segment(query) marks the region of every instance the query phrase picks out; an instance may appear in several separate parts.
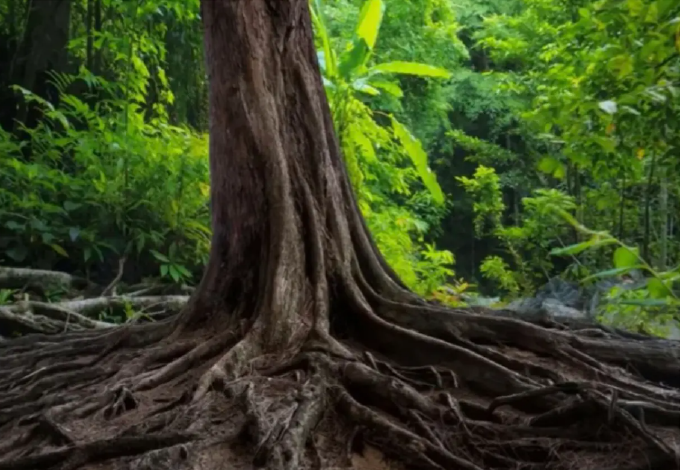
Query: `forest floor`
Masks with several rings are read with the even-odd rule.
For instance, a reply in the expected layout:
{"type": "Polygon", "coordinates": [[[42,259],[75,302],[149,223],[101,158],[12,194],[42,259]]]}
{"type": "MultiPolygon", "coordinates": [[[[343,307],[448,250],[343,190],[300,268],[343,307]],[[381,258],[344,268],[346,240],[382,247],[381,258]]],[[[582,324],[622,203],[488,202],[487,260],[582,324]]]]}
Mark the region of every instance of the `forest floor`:
{"type": "Polygon", "coordinates": [[[0,380],[0,436],[1,470],[41,468],[115,470],[123,469],[220,468],[227,460],[233,469],[249,469],[272,431],[295,436],[295,416],[315,416],[316,425],[308,446],[302,441],[299,468],[385,470],[417,468],[392,461],[393,454],[423,459],[418,468],[489,468],[487,462],[495,462],[494,468],[557,469],[680,469],[680,344],[585,323],[584,319],[527,318],[530,323],[515,321],[512,312],[500,311],[490,318],[488,310],[443,313],[434,308],[426,316],[404,315],[408,322],[427,321],[427,333],[450,341],[427,339],[419,349],[398,347],[390,358],[361,344],[361,335],[343,343],[356,354],[353,359],[339,358],[318,350],[305,351],[295,363],[283,357],[269,358],[276,367],[264,363],[242,378],[202,396],[197,390],[225,349],[237,350],[232,332],[207,331],[175,341],[160,340],[169,318],[186,304],[191,289],[148,285],[99,287],[64,273],[0,267],[0,289],[10,292],[0,308],[0,335],[35,334],[16,341],[0,342],[2,361],[0,380]],[[410,358],[444,355],[451,366],[409,367],[410,358]],[[113,326],[122,321],[141,334],[137,343],[113,326]],[[191,466],[170,466],[189,459],[191,466]],[[114,355],[107,346],[121,347],[114,355]],[[662,463],[645,462],[646,456],[662,463]]]}

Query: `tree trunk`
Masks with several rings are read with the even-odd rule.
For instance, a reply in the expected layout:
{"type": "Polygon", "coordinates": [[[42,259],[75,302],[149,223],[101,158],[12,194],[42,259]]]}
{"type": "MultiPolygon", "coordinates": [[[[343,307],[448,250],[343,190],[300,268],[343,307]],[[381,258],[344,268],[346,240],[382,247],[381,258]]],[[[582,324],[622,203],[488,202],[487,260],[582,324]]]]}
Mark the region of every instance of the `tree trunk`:
{"type": "MultiPolygon", "coordinates": [[[[16,84],[49,100],[55,102],[57,95],[48,85],[47,71],[63,72],[67,68],[69,31],[71,11],[71,0],[34,1],[29,3],[27,24],[23,40],[19,48],[16,62],[11,79],[11,84],[16,84]]],[[[16,116],[17,121],[32,126],[27,120],[31,118],[30,107],[23,102],[16,116]]]]}
{"type": "Polygon", "coordinates": [[[380,256],[359,213],[338,148],[316,61],[307,0],[205,0],[202,5],[210,89],[210,150],[213,239],[210,259],[200,284],[186,309],[175,320],[102,332],[28,337],[0,344],[0,456],[0,469],[214,469],[263,467],[269,469],[331,468],[520,469],[599,469],[676,468],[679,406],[680,364],[680,347],[669,342],[626,338],[599,327],[571,333],[552,318],[533,319],[537,324],[494,315],[489,310],[451,310],[425,302],[407,290],[380,256]],[[371,461],[378,449],[395,463],[371,461]]]}
{"type": "Polygon", "coordinates": [[[93,23],[94,13],[94,0],[87,0],[86,15],[86,35],[87,39],[86,48],[86,67],[91,73],[93,70],[93,61],[94,39],[93,23]]]}
{"type": "Polygon", "coordinates": [[[656,153],[652,154],[651,165],[648,175],[645,194],[644,206],[643,225],[644,229],[643,233],[642,252],[642,259],[648,262],[651,262],[650,255],[650,249],[651,237],[650,233],[651,229],[651,208],[657,156],[656,153]]]}
{"type": "Polygon", "coordinates": [[[668,177],[666,172],[663,172],[660,178],[659,212],[660,225],[659,230],[659,256],[657,264],[657,268],[662,271],[667,270],[668,252],[669,217],[668,204],[668,177]]]}
{"type": "MultiPolygon", "coordinates": [[[[101,4],[102,0],[94,0],[94,29],[95,33],[101,33],[102,29],[102,19],[101,4]]],[[[102,51],[101,47],[95,48],[92,64],[92,73],[98,75],[102,73],[102,65],[101,61],[102,55],[102,51]]]]}

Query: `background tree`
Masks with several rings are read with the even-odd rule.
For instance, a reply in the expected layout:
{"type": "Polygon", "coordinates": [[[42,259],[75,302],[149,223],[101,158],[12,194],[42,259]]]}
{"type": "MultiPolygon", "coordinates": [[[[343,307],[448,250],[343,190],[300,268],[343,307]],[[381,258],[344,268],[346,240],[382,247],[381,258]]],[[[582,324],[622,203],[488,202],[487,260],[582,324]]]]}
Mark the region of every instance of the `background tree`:
{"type": "Polygon", "coordinates": [[[225,461],[275,469],[297,469],[309,464],[324,468],[346,466],[353,444],[368,443],[411,468],[570,468],[578,461],[581,468],[672,468],[677,465],[677,414],[680,392],[654,383],[662,380],[676,387],[680,360],[678,345],[658,340],[625,341],[620,332],[600,330],[600,337],[558,329],[553,321],[544,327],[479,311],[455,311],[425,302],[405,288],[375,248],[358,208],[336,139],[318,67],[307,0],[209,0],[202,4],[210,95],[210,158],[213,235],[209,263],[193,299],[178,319],[102,332],[77,333],[47,337],[31,336],[0,344],[2,359],[1,468],[93,468],[103,462],[111,468],[223,468],[225,461]]]}

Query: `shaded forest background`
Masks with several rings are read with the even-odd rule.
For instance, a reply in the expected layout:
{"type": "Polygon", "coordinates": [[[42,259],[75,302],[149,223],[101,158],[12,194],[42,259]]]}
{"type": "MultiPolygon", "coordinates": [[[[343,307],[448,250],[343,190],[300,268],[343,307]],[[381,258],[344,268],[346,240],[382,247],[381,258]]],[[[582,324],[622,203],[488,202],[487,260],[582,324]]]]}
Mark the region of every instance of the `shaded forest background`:
{"type": "MultiPolygon", "coordinates": [[[[336,129],[362,211],[382,253],[408,286],[422,295],[452,305],[481,302],[502,305],[530,295],[555,276],[604,293],[594,313],[619,326],[664,335],[678,318],[680,265],[680,134],[680,8],[674,0],[563,0],[334,0],[312,0],[319,59],[336,129]]],[[[210,244],[207,91],[198,0],[6,0],[0,6],[0,265],[67,271],[106,286],[120,273],[120,281],[131,285],[150,279],[177,286],[191,286],[199,280],[210,244]]],[[[0,303],[11,303],[24,294],[20,288],[0,289],[0,303]]],[[[66,293],[55,290],[44,295],[55,301],[66,293]]]]}

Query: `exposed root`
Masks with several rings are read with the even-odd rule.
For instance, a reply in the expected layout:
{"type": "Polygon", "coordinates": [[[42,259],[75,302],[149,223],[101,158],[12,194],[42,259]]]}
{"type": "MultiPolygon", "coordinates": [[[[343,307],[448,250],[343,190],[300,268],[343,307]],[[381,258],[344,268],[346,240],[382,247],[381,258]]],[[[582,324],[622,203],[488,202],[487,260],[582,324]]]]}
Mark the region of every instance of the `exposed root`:
{"type": "Polygon", "coordinates": [[[73,288],[80,289],[91,287],[94,285],[83,278],[79,278],[63,272],[34,269],[6,267],[0,267],[0,288],[13,289],[35,289],[43,292],[49,290],[69,290],[73,288]]]}
{"type": "MultiPolygon", "coordinates": [[[[115,469],[124,469],[134,454],[139,468],[154,468],[155,454],[171,462],[181,454],[193,466],[217,445],[246,446],[249,463],[274,470],[292,470],[312,464],[319,468],[347,465],[347,459],[367,443],[414,469],[553,469],[558,470],[611,468],[612,454],[635,470],[649,459],[668,469],[680,458],[672,437],[680,434],[680,391],[645,381],[617,366],[620,359],[602,360],[610,351],[586,340],[570,332],[546,329],[508,319],[489,319],[485,316],[403,304],[376,310],[358,288],[347,299],[362,331],[350,330],[355,342],[342,342],[323,330],[314,329],[297,349],[269,355],[255,327],[245,333],[229,331],[207,338],[201,331],[170,341],[173,324],[139,325],[109,332],[23,339],[3,349],[5,375],[0,381],[0,435],[12,436],[0,445],[7,456],[0,464],[2,468],[80,469],[105,459],[120,462],[115,469]],[[102,435],[126,436],[105,440],[80,431],[81,423],[89,423],[102,435]],[[534,342],[523,347],[517,338],[535,338],[534,342]],[[343,450],[334,454],[330,442],[343,450]],[[311,437],[319,431],[326,440],[311,437]],[[508,326],[513,334],[500,330],[508,326]]],[[[645,350],[657,354],[656,343],[645,341],[645,350]]]]}
{"type": "Polygon", "coordinates": [[[479,467],[464,459],[457,457],[444,448],[435,444],[400,426],[396,425],[369,408],[360,404],[355,400],[343,389],[337,388],[336,392],[340,408],[355,422],[364,424],[371,435],[370,441],[375,443],[386,452],[397,454],[402,461],[406,456],[410,463],[435,469],[458,468],[469,470],[483,470],[479,467]]]}
{"type": "Polygon", "coordinates": [[[171,380],[185,372],[199,361],[212,357],[218,354],[232,343],[235,337],[235,333],[230,331],[197,346],[188,353],[182,356],[165,366],[160,370],[137,382],[134,388],[141,391],[154,388],[171,380]]]}
{"type": "Polygon", "coordinates": [[[319,421],[325,408],[325,387],[320,379],[306,383],[294,396],[293,400],[283,412],[279,410],[274,414],[269,406],[264,407],[262,401],[255,396],[253,382],[247,385],[243,394],[243,401],[245,405],[247,424],[245,430],[248,440],[254,444],[254,451],[253,462],[257,467],[265,466],[278,469],[293,470],[300,468],[301,464],[300,459],[303,454],[304,447],[310,437],[312,430],[319,421]]]}
{"type": "Polygon", "coordinates": [[[45,453],[39,455],[20,458],[0,462],[0,470],[24,470],[47,469],[63,462],[68,462],[63,468],[73,469],[81,467],[85,462],[94,462],[115,457],[135,455],[156,449],[168,447],[189,442],[196,437],[189,434],[167,434],[163,435],[152,435],[128,437],[122,437],[92,442],[45,453]]]}
{"type": "MultiPolygon", "coordinates": [[[[543,385],[529,376],[509,394],[497,393],[508,388],[501,385],[491,397],[470,399],[478,382],[470,368],[485,368],[489,358],[470,363],[444,353],[441,365],[401,365],[369,351],[357,355],[356,346],[328,347],[317,337],[294,358],[278,358],[276,366],[260,372],[255,362],[262,355],[252,331],[234,345],[235,333],[223,334],[204,342],[189,340],[174,344],[160,343],[124,368],[127,375],[109,367],[151,339],[131,333],[56,341],[47,349],[66,344],[114,343],[119,349],[95,355],[99,363],[81,369],[67,362],[47,366],[4,383],[0,432],[7,432],[10,421],[24,415],[17,428],[22,431],[0,448],[9,453],[0,468],[81,468],[98,461],[152,452],[178,444],[188,460],[204,452],[196,437],[216,426],[231,426],[241,430],[222,439],[249,446],[253,465],[279,470],[293,470],[313,461],[317,467],[346,465],[347,452],[356,452],[360,442],[368,443],[411,467],[430,469],[541,468],[570,469],[563,454],[590,455],[591,463],[581,462],[581,468],[608,468],[601,455],[630,452],[629,462],[652,458],[666,466],[679,456],[666,436],[671,429],[680,430],[680,400],[677,392],[644,385],[654,392],[649,399],[625,384],[634,379],[615,367],[598,368],[600,377],[628,377],[615,387],[592,379],[589,364],[579,358],[568,367],[578,367],[582,380],[543,385]],[[354,437],[341,437],[342,456],[329,457],[327,444],[311,436],[335,409],[354,437]],[[137,415],[136,421],[124,427],[125,438],[91,441],[73,429],[74,420],[98,421],[109,427],[137,415]],[[114,375],[116,386],[102,393],[92,393],[83,388],[83,400],[74,399],[80,383],[105,382],[114,375]],[[240,410],[239,419],[208,411],[225,399],[240,410]],[[33,456],[11,451],[41,442],[57,448],[33,456]],[[184,391],[180,395],[150,400],[171,380],[184,391]],[[15,390],[38,399],[26,403],[15,390]],[[159,437],[151,439],[148,433],[170,433],[159,437]]],[[[416,334],[402,335],[402,347],[422,351],[432,347],[433,339],[416,334]]],[[[496,366],[483,369],[486,380],[498,383],[520,372],[496,366]]],[[[525,367],[526,374],[541,368],[525,367]]],[[[459,347],[438,349],[457,352],[459,347]]]]}
{"type": "Polygon", "coordinates": [[[55,334],[68,331],[79,331],[91,329],[107,329],[116,326],[112,323],[91,319],[108,310],[119,311],[129,308],[141,313],[129,320],[136,321],[143,317],[147,319],[160,320],[167,318],[180,311],[187,304],[188,296],[148,296],[142,297],[116,296],[114,297],[100,297],[81,300],[71,300],[52,303],[36,301],[20,301],[8,306],[0,306],[0,331],[18,333],[24,335],[38,333],[55,334]]]}
{"type": "Polygon", "coordinates": [[[120,387],[114,391],[114,398],[112,403],[104,409],[104,418],[110,419],[113,417],[117,416],[134,409],[139,405],[133,394],[127,387],[120,387]]]}
{"type": "Polygon", "coordinates": [[[202,399],[213,386],[218,382],[224,385],[228,381],[233,380],[244,374],[251,361],[260,355],[260,351],[259,344],[253,340],[253,336],[246,336],[219,358],[201,378],[193,398],[195,402],[202,399]]]}

